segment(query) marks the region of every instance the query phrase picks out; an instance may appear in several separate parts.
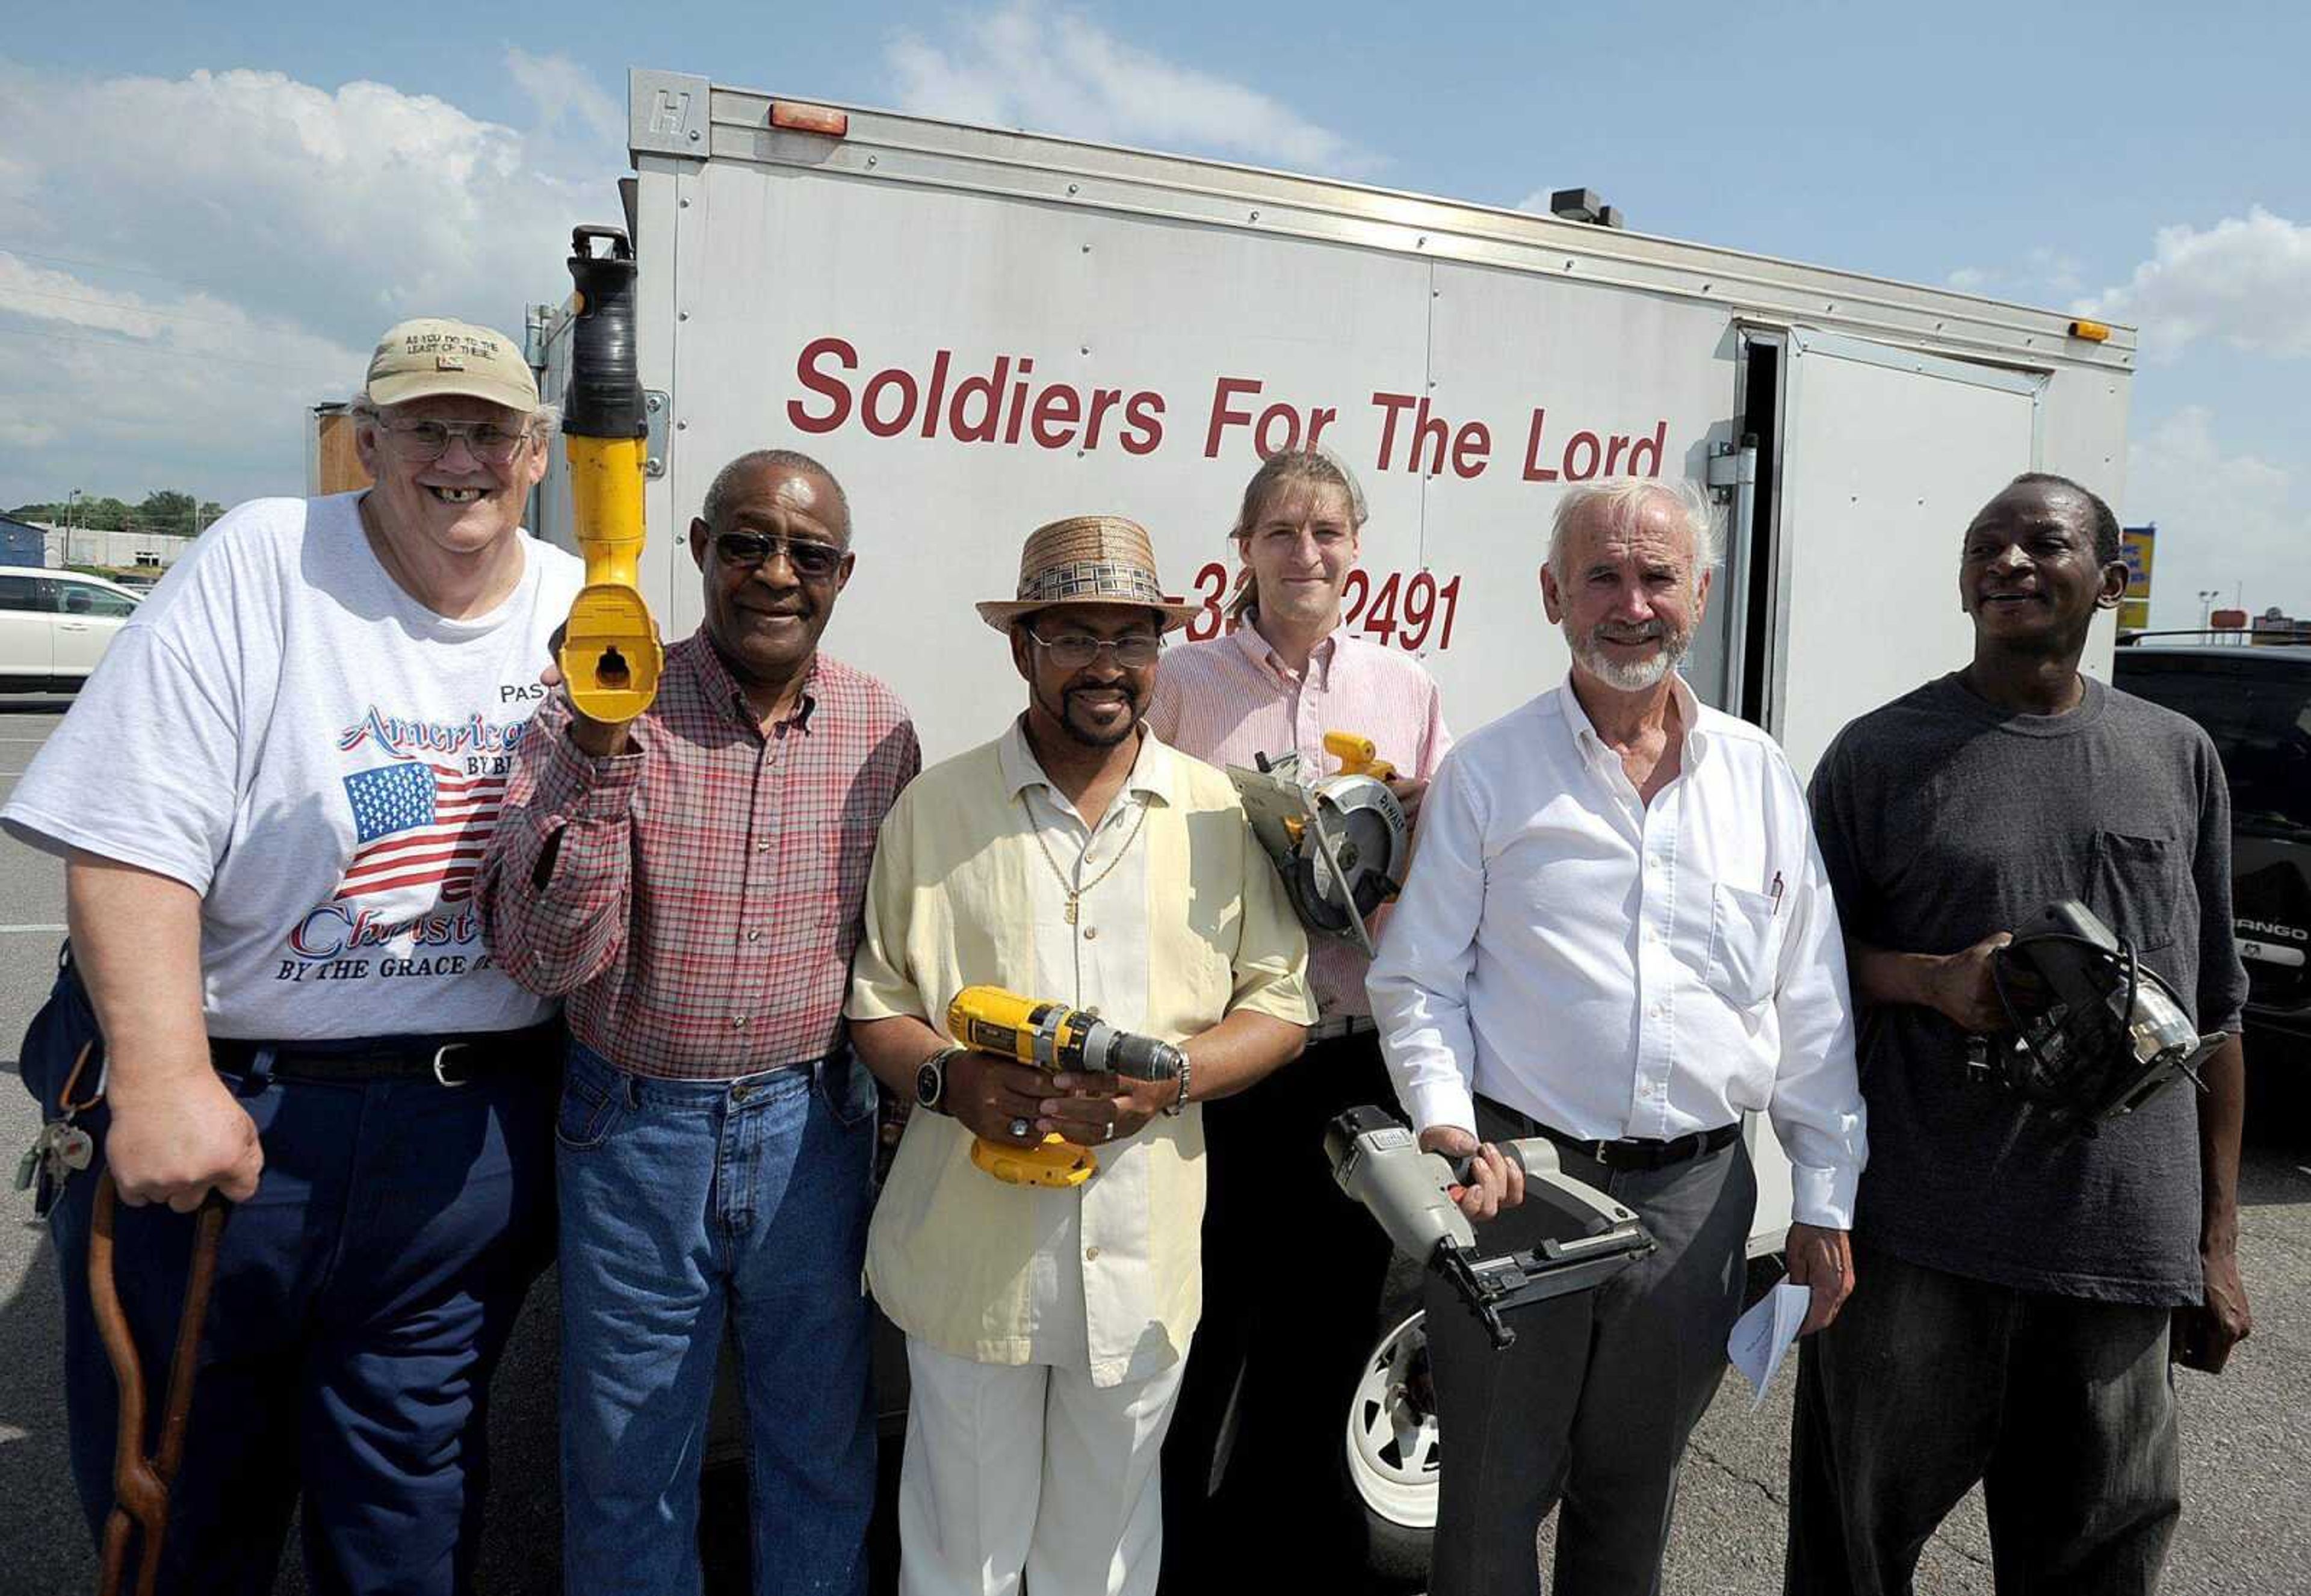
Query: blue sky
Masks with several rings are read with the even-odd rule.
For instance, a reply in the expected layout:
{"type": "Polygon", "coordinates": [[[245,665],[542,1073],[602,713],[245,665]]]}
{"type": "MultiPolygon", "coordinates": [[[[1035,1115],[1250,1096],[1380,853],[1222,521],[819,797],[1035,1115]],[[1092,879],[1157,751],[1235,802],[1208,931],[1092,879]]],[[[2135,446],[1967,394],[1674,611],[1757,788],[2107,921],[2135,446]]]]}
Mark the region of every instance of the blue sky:
{"type": "Polygon", "coordinates": [[[512,325],[527,300],[558,297],[559,241],[572,221],[613,216],[627,66],[658,65],[754,87],[1206,153],[1504,205],[1574,183],[1602,190],[1639,230],[2054,306],[2090,306],[2144,327],[2124,515],[2161,524],[2158,620],[2195,624],[2201,587],[2311,614],[2311,148],[2298,79],[2311,24],[2298,7],[1975,4],[1877,9],[1833,5],[1142,6],[1025,0],[883,7],[569,5],[536,12],[405,2],[390,8],[240,5],[57,7],[0,43],[0,502],[177,484],[225,501],[301,483],[301,405],[351,387],[374,334],[399,315],[441,309],[512,325]]]}

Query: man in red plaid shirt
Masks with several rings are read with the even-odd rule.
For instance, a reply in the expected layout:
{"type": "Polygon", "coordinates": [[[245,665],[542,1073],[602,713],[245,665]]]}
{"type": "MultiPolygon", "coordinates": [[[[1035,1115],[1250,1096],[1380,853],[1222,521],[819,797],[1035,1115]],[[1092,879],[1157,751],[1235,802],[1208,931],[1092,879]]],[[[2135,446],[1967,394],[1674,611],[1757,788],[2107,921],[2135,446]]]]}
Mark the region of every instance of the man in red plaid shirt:
{"type": "Polygon", "coordinates": [[[479,894],[493,955],[511,978],[538,993],[566,994],[572,1042],[558,1113],[565,1576],[569,1592],[696,1589],[698,1472],[718,1351],[728,1315],[740,1352],[749,1426],[756,1591],[865,1592],[864,1539],[875,1487],[868,1308],[860,1288],[875,1136],[874,1082],[849,1049],[841,1011],[878,825],[920,760],[908,712],[884,684],[816,651],[817,641],[853,568],[848,502],[833,477],[807,456],[761,450],[723,468],[688,536],[705,583],[701,632],[669,650],[655,705],[624,727],[589,721],[558,693],[538,711],[484,866],[479,894]]]}

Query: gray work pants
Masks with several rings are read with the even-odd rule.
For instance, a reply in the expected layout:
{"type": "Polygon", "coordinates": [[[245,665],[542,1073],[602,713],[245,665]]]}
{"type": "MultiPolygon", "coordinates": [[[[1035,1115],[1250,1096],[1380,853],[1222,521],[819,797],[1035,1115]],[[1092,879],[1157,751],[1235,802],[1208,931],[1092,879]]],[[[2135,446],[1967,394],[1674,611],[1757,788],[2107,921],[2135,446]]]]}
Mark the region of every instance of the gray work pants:
{"type": "Polygon", "coordinates": [[[1976,1481],[1984,1483],[1997,1591],[2030,1596],[2146,1596],[2154,1592],[2180,1511],[2178,1442],[2167,1347],[2171,1310],[2022,1291],[1919,1266],[1856,1243],[1856,1287],[1836,1321],[1802,1344],[1791,1468],[1792,1510],[1785,1590],[1792,1596],[1908,1596],[1924,1541],[1976,1481]]]}
{"type": "MultiPolygon", "coordinates": [[[[1725,1343],[1741,1304],[1757,1185],[1746,1147],[1739,1140],[1716,1153],[1656,1172],[1614,1172],[1574,1153],[1562,1156],[1564,1173],[1603,1190],[1640,1215],[1661,1247],[1597,1289],[1513,1312],[1516,1344],[1498,1352],[1457,1296],[1432,1276],[1425,1301],[1443,1466],[1429,1589],[1432,1596],[1500,1596],[1539,1588],[1537,1532],[1541,1517],[1560,1502],[1554,1584],[1558,1596],[1649,1596],[1657,1590],[1681,1457],[1726,1368],[1725,1343]]],[[[1513,1210],[1478,1231],[1486,1252],[1531,1244],[1538,1233],[1532,1210],[1513,1210]]],[[[1478,1129],[1489,1141],[1527,1133],[1480,1103],[1478,1129]]]]}

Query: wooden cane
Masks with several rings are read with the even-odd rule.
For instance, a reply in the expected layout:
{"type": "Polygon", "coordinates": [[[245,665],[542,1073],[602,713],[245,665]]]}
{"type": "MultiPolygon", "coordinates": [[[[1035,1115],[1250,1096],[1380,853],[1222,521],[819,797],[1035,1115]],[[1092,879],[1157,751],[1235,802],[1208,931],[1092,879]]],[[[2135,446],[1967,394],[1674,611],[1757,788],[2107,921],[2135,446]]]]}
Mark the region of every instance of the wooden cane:
{"type": "Polygon", "coordinates": [[[159,1574],[161,1550],[167,1526],[170,1490],[182,1457],[201,1335],[215,1272],[219,1243],[226,1213],[223,1199],[213,1192],[198,1212],[187,1291],[170,1366],[157,1448],[149,1457],[143,1449],[147,1393],[138,1355],[118,1296],[114,1268],[117,1188],[109,1170],[101,1173],[95,1195],[89,1256],[89,1286],[98,1329],[119,1389],[114,1478],[115,1504],[106,1524],[100,1596],[119,1596],[132,1531],[143,1530],[135,1596],[153,1596],[159,1574]]]}

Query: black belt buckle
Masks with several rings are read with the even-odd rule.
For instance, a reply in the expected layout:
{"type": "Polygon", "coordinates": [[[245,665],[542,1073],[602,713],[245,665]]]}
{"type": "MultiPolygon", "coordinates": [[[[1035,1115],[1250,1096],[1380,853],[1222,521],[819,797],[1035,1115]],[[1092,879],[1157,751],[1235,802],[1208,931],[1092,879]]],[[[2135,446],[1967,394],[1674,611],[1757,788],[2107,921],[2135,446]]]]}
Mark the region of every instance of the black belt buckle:
{"type": "Polygon", "coordinates": [[[442,1045],[435,1051],[432,1062],[432,1071],[433,1077],[440,1086],[449,1089],[463,1088],[472,1084],[473,1077],[469,1074],[452,1074],[448,1068],[452,1054],[471,1049],[475,1044],[465,1042],[453,1042],[442,1045]]]}

